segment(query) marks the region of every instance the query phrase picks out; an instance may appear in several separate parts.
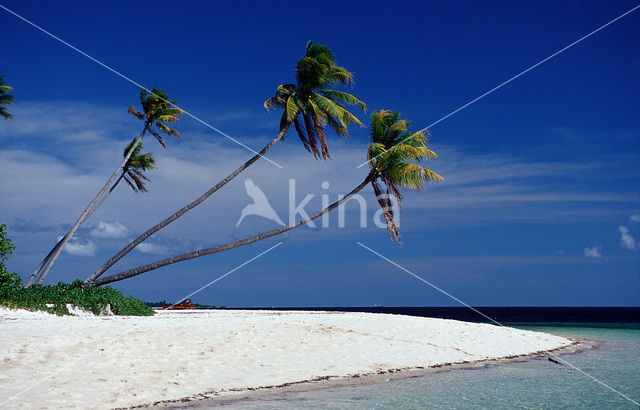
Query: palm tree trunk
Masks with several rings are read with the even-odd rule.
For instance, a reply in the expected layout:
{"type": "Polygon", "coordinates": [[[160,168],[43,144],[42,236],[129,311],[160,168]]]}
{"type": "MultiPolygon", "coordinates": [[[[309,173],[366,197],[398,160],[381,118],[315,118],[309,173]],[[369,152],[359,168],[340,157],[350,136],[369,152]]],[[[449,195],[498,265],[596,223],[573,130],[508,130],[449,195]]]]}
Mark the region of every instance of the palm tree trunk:
{"type": "Polygon", "coordinates": [[[96,209],[95,206],[101,198],[103,196],[118,174],[125,166],[135,149],[151,126],[151,122],[147,121],[143,130],[140,135],[136,140],[120,165],[114,172],[103,187],[93,199],[83,212],[67,234],[63,238],[59,244],[54,250],[36,282],[36,284],[41,284],[63,249],[82,223],[84,223],[90,214],[96,209]]]}
{"type": "Polygon", "coordinates": [[[171,223],[178,218],[207,199],[210,196],[225,185],[269,151],[280,139],[282,139],[293,123],[291,120],[269,144],[268,144],[258,153],[202,195],[174,213],[142,234],[124,248],[104,264],[87,279],[85,281],[85,287],[90,285],[108,269],[138,245],[155,233],[171,223]]]}
{"type": "MultiPolygon", "coordinates": [[[[51,257],[54,253],[61,245],[65,238],[67,237],[68,233],[64,237],[59,240],[56,245],[52,248],[48,254],[41,262],[37,269],[32,274],[29,279],[24,285],[25,288],[30,286],[33,282],[44,265],[49,261],[51,257]]],[[[123,178],[126,173],[122,172],[120,177],[116,181],[109,190],[100,200],[89,212],[86,216],[81,223],[82,224],[102,205],[107,198],[113,191],[123,178]]]]}
{"type": "Polygon", "coordinates": [[[87,216],[82,223],[83,223],[102,205],[106,200],[110,194],[114,191],[117,186],[122,180],[124,178],[125,174],[124,170],[123,170],[120,176],[112,186],[105,194],[100,200],[90,211],[87,216]]]}
{"type": "Polygon", "coordinates": [[[329,212],[345,203],[364,188],[367,184],[374,180],[375,174],[371,171],[362,182],[346,196],[318,212],[289,225],[251,237],[236,241],[172,257],[160,260],[132,269],[96,280],[92,285],[98,286],[125,279],[165,266],[203,256],[221,252],[251,244],[270,237],[286,232],[309,222],[329,212]]]}

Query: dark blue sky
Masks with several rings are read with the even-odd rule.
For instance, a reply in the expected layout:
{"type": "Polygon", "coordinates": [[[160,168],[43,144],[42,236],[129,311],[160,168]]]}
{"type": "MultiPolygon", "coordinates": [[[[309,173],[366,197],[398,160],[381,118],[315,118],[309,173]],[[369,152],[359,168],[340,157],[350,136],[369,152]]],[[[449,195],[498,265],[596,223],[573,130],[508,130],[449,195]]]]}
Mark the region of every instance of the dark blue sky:
{"type": "MultiPolygon", "coordinates": [[[[428,165],[446,178],[446,182],[419,194],[407,193],[401,223],[404,247],[393,245],[381,228],[358,229],[354,206],[347,210],[347,229],[314,229],[302,228],[274,240],[172,266],[116,285],[125,293],[149,300],[176,300],[283,240],[283,245],[192,298],[199,302],[234,306],[367,305],[456,305],[449,299],[355,244],[358,240],[472,305],[638,305],[640,301],[640,260],[636,238],[640,238],[640,155],[640,11],[636,11],[432,128],[431,146],[442,158],[428,165]]],[[[278,84],[292,81],[294,67],[308,40],[330,45],[340,63],[355,73],[355,93],[368,104],[369,112],[383,108],[398,110],[417,128],[424,127],[635,6],[635,2],[397,2],[385,6],[364,2],[326,2],[321,5],[285,2],[48,2],[0,0],[7,7],[138,82],[163,88],[187,110],[253,148],[260,149],[277,131],[278,113],[265,113],[262,105],[278,84]]],[[[58,225],[71,223],[115,166],[124,144],[138,132],[140,124],[126,115],[126,107],[137,103],[137,87],[0,9],[3,44],[0,72],[15,89],[14,121],[0,121],[2,165],[0,213],[19,249],[9,266],[23,274],[31,271],[62,231],[58,225]]],[[[185,138],[164,151],[149,139],[144,146],[155,154],[160,168],[151,174],[150,194],[135,195],[122,186],[77,236],[86,251],[62,255],[49,276],[50,282],[85,277],[131,238],[196,196],[250,156],[249,152],[186,116],[178,125],[185,138]],[[95,229],[102,224],[125,227],[121,236],[106,238],[95,229]]],[[[363,162],[367,141],[366,129],[354,128],[348,141],[329,136],[334,160],[318,164],[292,136],[267,155],[283,166],[282,171],[264,160],[149,243],[156,247],[132,254],[115,267],[123,268],[276,227],[254,216],[234,230],[241,208],[249,202],[242,183],[247,176],[261,186],[281,215],[286,215],[288,178],[297,178],[299,194],[317,194],[307,210],[320,208],[321,181],[331,182],[331,200],[358,184],[367,171],[354,167],[363,162]]],[[[365,124],[369,114],[358,114],[365,124]]]]}

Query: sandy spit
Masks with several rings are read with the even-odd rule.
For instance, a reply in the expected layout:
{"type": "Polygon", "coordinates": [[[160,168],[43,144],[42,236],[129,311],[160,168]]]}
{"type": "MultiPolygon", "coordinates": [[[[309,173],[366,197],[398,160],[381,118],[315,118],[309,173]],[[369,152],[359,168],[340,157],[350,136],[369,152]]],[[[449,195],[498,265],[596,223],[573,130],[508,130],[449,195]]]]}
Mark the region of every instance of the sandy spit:
{"type": "Polygon", "coordinates": [[[211,398],[239,392],[312,380],[336,379],[455,364],[461,364],[526,355],[569,347],[577,343],[567,338],[536,332],[450,320],[368,313],[241,311],[161,311],[153,317],[97,317],[93,316],[59,317],[45,313],[0,309],[0,407],[15,408],[115,408],[145,405],[166,401],[211,398]]]}

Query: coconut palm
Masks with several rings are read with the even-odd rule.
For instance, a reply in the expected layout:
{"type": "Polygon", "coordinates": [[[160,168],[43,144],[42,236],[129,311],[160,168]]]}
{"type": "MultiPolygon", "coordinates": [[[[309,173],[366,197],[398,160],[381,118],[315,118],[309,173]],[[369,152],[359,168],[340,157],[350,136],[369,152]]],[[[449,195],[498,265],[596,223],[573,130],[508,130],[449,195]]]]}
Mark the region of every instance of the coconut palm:
{"type": "Polygon", "coordinates": [[[266,109],[283,108],[280,126],[281,130],[293,121],[297,133],[306,149],[314,154],[317,160],[321,155],[326,161],[330,156],[324,130],[327,125],[333,129],[340,136],[348,136],[347,126],[352,123],[363,124],[343,106],[344,104],[353,105],[358,105],[362,110],[366,110],[366,104],[353,95],[342,91],[330,89],[329,87],[353,84],[353,74],[342,67],[335,64],[332,52],[325,46],[308,42],[305,57],[299,60],[296,69],[296,84],[285,84],[278,86],[275,96],[267,100],[264,104],[266,109]],[[320,153],[318,149],[318,141],[320,145],[320,153]]]}
{"type": "MultiPolygon", "coordinates": [[[[155,161],[151,153],[139,154],[143,147],[142,141],[136,147],[124,167],[120,176],[98,203],[91,209],[82,222],[83,223],[102,205],[107,198],[115,189],[122,180],[125,180],[134,192],[147,192],[145,182],[150,180],[142,173],[150,169],[155,169],[155,161]]],[[[56,244],[42,262],[38,270],[48,261],[55,251],[59,248],[66,236],[65,234],[56,244]]],[[[126,157],[128,153],[135,141],[135,138],[125,149],[122,157],[126,157]]],[[[35,271],[24,286],[30,286],[36,276],[37,271],[35,271]]]]}
{"type": "Polygon", "coordinates": [[[280,124],[280,133],[258,153],[199,197],[143,233],[95,271],[85,282],[88,286],[124,256],[149,237],[204,201],[264,155],[286,134],[293,123],[306,149],[314,153],[315,157],[319,157],[316,138],[320,141],[322,155],[326,160],[329,156],[324,130],[326,123],[340,135],[348,136],[347,126],[353,122],[362,125],[358,119],[344,108],[342,104],[357,104],[364,110],[367,106],[354,96],[344,92],[330,89],[331,86],[353,84],[353,74],[335,63],[333,54],[326,46],[312,45],[310,41],[307,45],[305,56],[299,60],[296,69],[297,85],[291,84],[280,85],[277,89],[276,96],[266,101],[264,105],[267,110],[277,107],[285,109],[280,124]],[[300,116],[304,118],[307,132],[302,128],[300,116]]]}
{"type": "Polygon", "coordinates": [[[425,159],[434,159],[438,156],[426,147],[427,135],[425,131],[407,132],[409,123],[399,118],[399,112],[393,113],[385,109],[373,114],[371,118],[370,132],[371,142],[367,154],[369,166],[375,177],[371,182],[376,198],[383,211],[390,237],[400,243],[400,236],[394,213],[392,198],[396,201],[398,210],[401,209],[402,198],[398,188],[405,188],[420,191],[428,181],[440,181],[444,179],[434,172],[412,161],[419,162],[425,159]]]}
{"type": "MultiPolygon", "coordinates": [[[[145,181],[151,181],[142,172],[156,168],[154,159],[151,153],[139,154],[143,148],[143,144],[141,141],[134,149],[132,154],[123,168],[120,176],[100,200],[90,211],[83,222],[91,216],[104,202],[123,179],[129,185],[134,192],[148,192],[145,181]]],[[[123,153],[123,157],[126,157],[131,148],[135,142],[135,140],[128,144],[123,153]]]]}
{"type": "Polygon", "coordinates": [[[370,171],[361,183],[343,198],[314,214],[289,225],[248,238],[160,260],[116,274],[96,280],[93,285],[101,285],[121,280],[168,265],[244,246],[288,231],[314,220],[344,204],[368,185],[372,186],[387,222],[387,229],[392,240],[399,241],[399,233],[391,197],[395,198],[400,206],[401,200],[399,189],[406,188],[419,191],[429,182],[444,181],[440,175],[416,163],[424,160],[437,158],[437,154],[427,148],[427,135],[424,131],[408,132],[409,123],[399,118],[399,113],[382,110],[372,115],[370,130],[371,143],[367,152],[369,161],[370,171]]]}
{"type": "Polygon", "coordinates": [[[14,116],[7,112],[5,107],[1,105],[9,105],[13,104],[14,96],[8,93],[14,88],[10,86],[4,84],[4,75],[0,74],[0,116],[6,119],[10,119],[14,116]]]}
{"type": "MultiPolygon", "coordinates": [[[[128,160],[123,169],[120,179],[124,179],[134,192],[147,192],[145,181],[150,181],[142,172],[156,168],[154,159],[151,153],[140,154],[140,152],[143,148],[143,143],[141,142],[135,147],[131,156],[128,160]]],[[[134,139],[125,149],[123,155],[125,157],[135,142],[134,139]]],[[[110,190],[111,193],[119,181],[118,180],[110,190]]]]}
{"type": "MultiPolygon", "coordinates": [[[[104,196],[100,200],[87,214],[81,223],[83,223],[102,205],[107,198],[115,189],[123,179],[130,185],[134,192],[146,192],[147,190],[144,181],[150,181],[143,173],[143,171],[156,168],[154,159],[151,153],[139,154],[143,147],[142,141],[136,147],[125,165],[120,176],[104,196]]],[[[25,287],[30,285],[35,280],[37,273],[51,257],[54,253],[61,245],[67,235],[64,235],[51,250],[41,263],[37,270],[33,273],[25,285],[25,287]]],[[[134,139],[125,149],[122,157],[126,157],[128,153],[135,141],[134,139]]]]}
{"type": "MultiPolygon", "coordinates": [[[[168,95],[163,91],[154,87],[151,92],[144,88],[140,89],[140,101],[143,111],[139,112],[133,107],[129,107],[128,112],[145,123],[142,132],[132,143],[122,162],[116,169],[107,182],[86,208],[74,224],[71,229],[43,260],[25,286],[29,286],[32,282],[34,277],[41,271],[36,283],[41,284],[58,257],[60,253],[79,227],[95,209],[97,204],[103,202],[103,197],[120,172],[123,170],[147,131],[153,135],[162,146],[166,148],[161,132],[174,137],[181,138],[178,131],[168,126],[167,124],[177,122],[183,111],[175,106],[176,101],[170,101],[168,95]]],[[[125,173],[122,177],[128,182],[135,182],[139,177],[136,173],[135,168],[129,167],[131,174],[125,173]]]]}

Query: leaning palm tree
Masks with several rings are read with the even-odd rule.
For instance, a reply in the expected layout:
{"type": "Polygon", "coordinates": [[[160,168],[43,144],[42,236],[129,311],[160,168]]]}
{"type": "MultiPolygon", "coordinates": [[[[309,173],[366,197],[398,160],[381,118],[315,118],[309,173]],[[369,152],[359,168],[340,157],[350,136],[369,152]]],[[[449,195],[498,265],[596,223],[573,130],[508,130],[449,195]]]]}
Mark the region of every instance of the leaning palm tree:
{"type": "Polygon", "coordinates": [[[382,110],[372,115],[370,131],[371,143],[367,152],[370,170],[364,180],[346,196],[318,212],[289,225],[248,238],[160,260],[99,279],[90,284],[98,286],[132,277],[161,267],[207,255],[222,252],[259,241],[288,231],[314,220],[344,204],[368,185],[371,184],[381,207],[387,223],[387,229],[392,240],[399,241],[399,231],[392,204],[393,196],[400,206],[401,197],[398,189],[406,188],[419,191],[429,182],[444,181],[440,175],[418,164],[423,160],[437,158],[437,154],[427,148],[427,134],[423,131],[407,132],[408,122],[401,119],[398,113],[382,110]]]}
{"type": "MultiPolygon", "coordinates": [[[[92,213],[120,172],[123,170],[147,131],[153,135],[164,148],[166,146],[160,133],[164,133],[181,139],[179,132],[166,124],[178,122],[178,116],[184,112],[175,106],[176,101],[170,101],[168,95],[163,91],[154,87],[151,92],[144,88],[140,89],[140,100],[142,108],[142,112],[137,111],[134,107],[129,107],[128,112],[137,118],[144,121],[144,126],[142,132],[132,143],[122,162],[116,169],[107,182],[85,209],[69,231],[42,262],[31,277],[37,276],[41,272],[36,284],[41,284],[63,249],[79,227],[83,223],[87,220],[90,213],[92,213]]],[[[30,279],[25,286],[29,286],[34,280],[30,279]]],[[[133,170],[130,180],[135,181],[133,170]]]]}
{"type": "MultiPolygon", "coordinates": [[[[144,171],[156,168],[154,159],[151,153],[139,154],[143,148],[143,144],[141,141],[135,148],[124,167],[119,178],[114,183],[111,187],[94,207],[90,211],[85,218],[83,223],[100,207],[123,179],[129,185],[134,192],[147,192],[146,182],[150,179],[144,175],[144,171]]],[[[123,153],[123,157],[126,157],[135,142],[135,140],[128,144],[123,153]]]]}
{"type": "Polygon", "coordinates": [[[371,182],[376,198],[383,212],[391,239],[400,243],[400,237],[392,200],[394,198],[399,211],[402,205],[402,197],[398,188],[406,188],[417,191],[421,190],[427,182],[434,181],[438,182],[443,181],[442,177],[436,173],[412,161],[419,162],[425,159],[434,159],[438,156],[426,147],[427,139],[426,131],[406,132],[410,122],[400,119],[400,113],[382,110],[373,114],[371,118],[370,132],[371,142],[367,154],[368,163],[374,178],[371,182]]]}
{"type": "Polygon", "coordinates": [[[10,86],[4,84],[4,75],[0,74],[0,116],[6,119],[10,119],[14,116],[6,111],[6,107],[1,105],[9,105],[13,104],[14,96],[8,93],[14,88],[10,86]]]}
{"type": "Polygon", "coordinates": [[[324,130],[327,125],[333,129],[340,136],[348,136],[347,126],[352,123],[363,124],[343,106],[344,104],[353,105],[358,105],[362,110],[366,110],[366,104],[351,94],[328,88],[337,85],[353,85],[353,74],[342,67],[335,64],[332,52],[325,46],[308,42],[305,57],[299,60],[296,70],[296,84],[285,84],[278,86],[275,96],[267,100],[264,104],[266,109],[282,108],[283,112],[279,128],[283,129],[293,122],[297,133],[307,151],[312,152],[317,160],[321,155],[326,161],[330,156],[324,130]],[[320,145],[320,153],[318,149],[318,141],[320,145]]]}
{"type": "MultiPolygon", "coordinates": [[[[142,172],[155,168],[155,161],[151,153],[139,154],[143,148],[143,144],[141,141],[136,147],[125,165],[120,176],[106,193],[94,207],[90,210],[81,223],[83,223],[102,205],[107,198],[115,189],[123,179],[131,187],[134,192],[147,192],[145,181],[150,181],[142,172]]],[[[43,260],[37,270],[30,276],[29,280],[25,283],[25,287],[30,286],[36,278],[38,272],[51,257],[60,246],[67,235],[64,235],[57,243],[43,260]]],[[[125,149],[122,157],[126,157],[129,151],[135,142],[135,138],[125,149]]]]}
{"type": "Polygon", "coordinates": [[[278,106],[284,109],[280,124],[280,133],[258,153],[199,197],[140,235],[105,263],[84,282],[89,285],[124,256],[149,237],[168,225],[187,212],[200,204],[268,152],[286,134],[293,123],[306,149],[314,153],[315,157],[319,157],[316,140],[316,135],[320,142],[323,158],[329,157],[324,131],[324,126],[328,123],[339,135],[348,136],[347,126],[353,122],[362,125],[358,119],[344,108],[343,104],[356,104],[364,110],[367,106],[354,96],[344,92],[330,89],[331,86],[353,84],[353,74],[335,63],[333,54],[326,46],[312,45],[310,41],[307,45],[305,56],[298,61],[296,72],[297,84],[280,85],[277,89],[276,96],[266,101],[264,105],[267,110],[278,106]],[[303,129],[300,122],[301,115],[307,125],[307,134],[303,129]]]}
{"type": "MultiPolygon", "coordinates": [[[[151,153],[140,154],[140,152],[143,148],[143,143],[141,142],[135,147],[131,156],[123,168],[121,176],[119,179],[110,190],[109,193],[111,193],[119,181],[123,179],[131,187],[134,192],[147,192],[145,181],[150,181],[144,174],[144,171],[156,168],[154,159],[151,153]]],[[[125,149],[123,156],[126,156],[133,146],[136,140],[133,140],[125,149]]],[[[106,199],[106,195],[103,199],[106,199]]]]}

